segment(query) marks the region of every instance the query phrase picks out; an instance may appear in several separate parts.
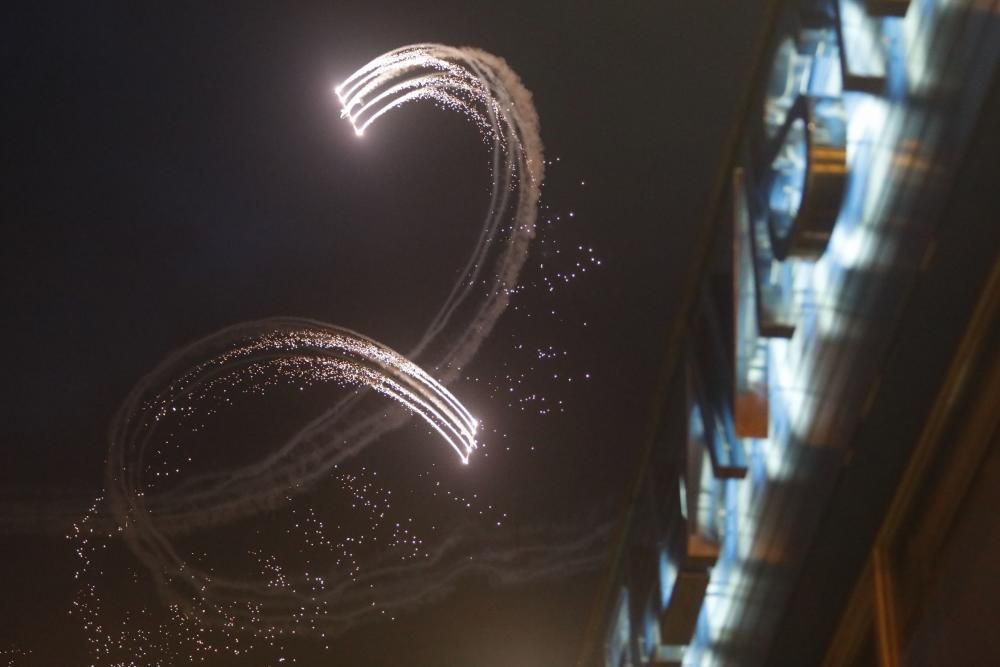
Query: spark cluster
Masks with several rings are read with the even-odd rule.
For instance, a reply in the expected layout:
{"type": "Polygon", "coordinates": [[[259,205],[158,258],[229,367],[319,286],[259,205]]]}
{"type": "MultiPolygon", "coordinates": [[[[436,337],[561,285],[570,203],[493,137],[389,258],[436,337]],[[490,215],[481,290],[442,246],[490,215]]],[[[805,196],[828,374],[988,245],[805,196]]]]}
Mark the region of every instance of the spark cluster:
{"type": "MultiPolygon", "coordinates": [[[[277,317],[227,328],[175,352],[134,387],[112,424],[105,495],[71,532],[79,558],[80,590],[72,610],[86,628],[95,664],[199,663],[222,654],[240,656],[258,648],[280,652],[288,637],[311,636],[325,641],[366,620],[396,617],[446,593],[462,578],[477,573],[501,580],[528,580],[594,560],[591,541],[511,545],[474,522],[422,534],[392,502],[392,491],[375,482],[376,472],[350,466],[356,455],[415,416],[467,462],[476,445],[477,422],[444,386],[458,379],[508,306],[533,239],[545,162],[530,94],[503,60],[477,49],[421,44],[393,51],[372,61],[337,87],[345,116],[360,135],[378,118],[410,101],[426,100],[468,116],[492,150],[490,203],[476,246],[450,292],[413,349],[405,357],[364,336],[329,324],[277,317]],[[304,392],[325,383],[348,387],[350,391],[271,450],[247,464],[200,469],[189,443],[203,439],[238,404],[290,386],[304,392]],[[200,546],[193,536],[211,534],[213,544],[251,522],[276,526],[283,548],[277,554],[265,535],[251,532],[255,545],[242,549],[241,566],[200,546]],[[130,607],[99,586],[113,567],[138,589],[156,594],[169,611],[167,621],[157,616],[147,595],[130,607]],[[318,511],[316,489],[337,511],[318,511]],[[372,393],[395,400],[395,408],[371,399],[372,393]]],[[[431,493],[449,505],[502,525],[503,514],[477,498],[445,489],[431,493]]]]}

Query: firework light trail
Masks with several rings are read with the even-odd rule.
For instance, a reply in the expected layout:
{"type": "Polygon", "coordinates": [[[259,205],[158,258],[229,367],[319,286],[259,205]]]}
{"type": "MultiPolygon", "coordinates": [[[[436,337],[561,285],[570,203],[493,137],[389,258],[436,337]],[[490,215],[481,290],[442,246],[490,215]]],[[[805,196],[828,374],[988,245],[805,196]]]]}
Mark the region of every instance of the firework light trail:
{"type": "MultiPolygon", "coordinates": [[[[477,49],[424,44],[397,49],[373,60],[337,88],[344,106],[344,113],[358,129],[368,127],[374,119],[414,99],[430,100],[470,117],[493,145],[493,180],[489,207],[475,248],[447,297],[407,357],[432,372],[442,385],[458,379],[506,308],[534,236],[544,161],[537,117],[530,94],[503,60],[477,49]],[[363,100],[369,95],[381,105],[374,112],[363,100]],[[355,125],[363,114],[369,114],[363,125],[355,125]],[[517,191],[516,201],[511,202],[511,191],[517,191]],[[349,111],[358,106],[366,111],[349,111]]],[[[349,401],[333,406],[266,457],[252,465],[211,477],[195,477],[171,496],[156,499],[158,517],[166,525],[183,531],[186,526],[227,521],[282,502],[289,488],[297,488],[324,475],[347,456],[355,453],[407,421],[405,410],[389,414],[360,414],[356,403],[349,401]]]]}
{"type": "MultiPolygon", "coordinates": [[[[502,59],[477,49],[421,44],[396,49],[368,63],[337,88],[347,116],[358,130],[352,106],[370,107],[363,98],[370,94],[384,103],[364,121],[364,127],[386,112],[416,99],[429,100],[470,117],[492,145],[492,188],[488,208],[475,247],[448,296],[406,357],[432,372],[440,385],[451,384],[474,356],[507,307],[533,238],[545,161],[531,94],[502,59]],[[342,95],[350,86],[350,100],[342,95]]],[[[407,410],[367,415],[355,400],[338,402],[266,456],[250,465],[224,472],[191,476],[171,492],[146,499],[167,534],[215,523],[222,523],[282,503],[289,489],[297,489],[329,472],[336,464],[407,421],[407,410]]],[[[195,364],[208,357],[218,338],[211,336],[175,354],[150,375],[162,377],[182,369],[176,358],[182,357],[195,364]]],[[[22,504],[5,503],[21,511],[4,512],[2,528],[11,533],[38,522],[22,504]]],[[[58,526],[59,517],[80,516],[77,508],[64,512],[52,512],[58,526]]],[[[268,320],[246,325],[266,332],[268,320]]],[[[126,399],[126,405],[135,404],[135,394],[126,399]]]]}
{"type": "Polygon", "coordinates": [[[474,525],[455,526],[430,541],[385,520],[392,494],[371,478],[337,469],[415,414],[466,462],[476,446],[477,422],[444,386],[459,378],[509,303],[534,234],[544,163],[537,118],[530,94],[503,60],[477,49],[421,44],[394,50],[368,63],[335,89],[345,117],[360,136],[379,118],[411,101],[426,100],[463,114],[477,127],[492,150],[492,191],[477,243],[450,292],[406,357],[354,332],[318,322],[290,318],[262,320],[227,328],[175,352],[133,388],[112,424],[104,499],[71,531],[82,563],[78,576],[85,581],[104,572],[99,562],[109,534],[122,538],[173,615],[171,623],[152,628],[161,638],[151,643],[150,628],[128,629],[142,613],[125,613],[117,635],[102,629],[112,625],[101,616],[105,601],[92,584],[83,585],[74,606],[89,630],[94,657],[121,665],[136,651],[194,661],[219,650],[240,654],[249,646],[233,637],[248,635],[271,642],[288,635],[330,638],[364,621],[407,611],[449,592],[459,579],[477,573],[500,583],[525,582],[589,570],[599,562],[608,531],[590,524],[563,531],[541,530],[515,538],[474,525]],[[351,389],[349,396],[335,402],[278,445],[247,464],[194,473],[164,462],[163,449],[184,447],[174,434],[182,427],[194,433],[208,415],[237,395],[262,395],[279,384],[299,388],[330,383],[351,389]],[[331,562],[292,575],[270,555],[253,549],[259,568],[255,575],[220,573],[188,548],[187,536],[198,531],[222,529],[248,516],[280,508],[291,511],[312,558],[327,555],[331,562]],[[336,541],[311,507],[301,508],[295,498],[331,479],[352,506],[366,511],[372,533],[385,532],[388,549],[358,562],[358,546],[372,537],[343,535],[336,541]],[[396,408],[371,403],[372,394],[394,399],[396,408]],[[163,484],[159,474],[177,478],[163,484]]]}
{"type": "MultiPolygon", "coordinates": [[[[180,556],[147,506],[145,477],[161,446],[171,438],[160,432],[160,423],[186,418],[214,396],[240,385],[262,389],[270,372],[283,379],[306,384],[329,382],[355,387],[367,387],[402,404],[409,413],[418,415],[466,461],[475,447],[476,422],[449,392],[414,364],[379,343],[348,330],[308,320],[272,319],[228,328],[177,353],[137,386],[118,414],[112,428],[106,498],[126,543],[154,579],[156,586],[168,603],[197,614],[201,621],[227,624],[243,610],[259,623],[262,617],[280,617],[283,605],[271,594],[264,605],[257,603],[265,586],[253,581],[235,581],[211,575],[180,556]],[[192,356],[202,357],[211,351],[210,360],[186,369],[192,356]]],[[[336,597],[337,586],[326,593],[336,597]]],[[[335,572],[328,581],[338,583],[335,572]]],[[[294,594],[299,609],[303,602],[294,594]]],[[[325,597],[313,594],[314,601],[325,597]]]]}

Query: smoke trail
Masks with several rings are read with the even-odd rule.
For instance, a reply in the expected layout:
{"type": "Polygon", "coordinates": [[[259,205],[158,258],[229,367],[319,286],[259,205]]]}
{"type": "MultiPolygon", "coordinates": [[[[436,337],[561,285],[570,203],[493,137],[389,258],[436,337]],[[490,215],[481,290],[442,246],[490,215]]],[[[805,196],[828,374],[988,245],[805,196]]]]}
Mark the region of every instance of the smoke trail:
{"type": "MultiPolygon", "coordinates": [[[[269,648],[284,651],[290,638],[304,638],[330,649],[329,641],[361,625],[413,613],[450,594],[460,581],[473,577],[486,578],[492,586],[522,585],[568,578],[591,572],[602,563],[614,522],[606,521],[522,532],[518,538],[490,533],[475,525],[460,526],[420,558],[402,562],[390,555],[375,560],[354,578],[332,568],[296,576],[284,576],[269,585],[214,576],[198,582],[196,589],[178,591],[169,601],[170,620],[157,627],[134,628],[135,619],[150,618],[146,609],[134,609],[122,616],[123,623],[114,624],[102,611],[103,601],[94,586],[82,586],[74,606],[91,635],[93,654],[102,664],[129,665],[139,656],[149,664],[187,664],[217,658],[220,652],[242,657],[269,648]],[[468,545],[475,544],[476,550],[470,555],[468,545]]],[[[78,526],[81,558],[90,564],[103,555],[104,540],[94,541],[86,535],[86,521],[78,526]]]]}
{"type": "MultiPolygon", "coordinates": [[[[373,341],[336,327],[302,320],[274,319],[239,325],[207,337],[173,354],[134,388],[115,417],[107,466],[105,503],[124,541],[151,577],[157,591],[173,612],[201,627],[272,637],[287,632],[332,636],[376,614],[399,613],[447,592],[461,578],[480,573],[501,582],[524,581],[592,566],[605,533],[587,529],[585,538],[513,546],[473,528],[456,529],[437,544],[423,546],[419,558],[401,558],[394,552],[347,572],[332,566],[319,573],[245,580],[220,576],[183,557],[174,540],[180,534],[221,524],[288,503],[320,480],[330,479],[336,467],[417,414],[466,460],[475,445],[476,422],[444,388],[473,357],[508,304],[534,234],[543,168],[542,146],[531,96],[503,60],[475,49],[423,44],[392,51],[365,66],[336,89],[347,117],[360,135],[386,113],[414,100],[429,100],[466,114],[492,146],[492,192],[477,244],[450,292],[409,354],[413,363],[373,341]],[[370,388],[399,402],[398,410],[374,409],[358,395],[336,403],[271,452],[248,465],[192,476],[162,490],[145,479],[162,437],[161,420],[196,415],[214,393],[230,390],[240,377],[254,389],[263,389],[267,372],[308,382],[331,381],[370,388]],[[379,604],[369,601],[373,590],[378,590],[379,604]],[[436,382],[416,364],[433,370],[436,382]]],[[[86,544],[101,527],[102,517],[97,510],[74,531],[86,544]]],[[[88,615],[101,606],[89,587],[77,605],[88,615]]],[[[95,551],[80,546],[84,578],[95,551]]]]}
{"type": "MultiPolygon", "coordinates": [[[[454,381],[481,346],[508,305],[510,293],[527,258],[529,245],[534,235],[544,162],[537,116],[529,92],[503,60],[477,49],[423,44],[400,48],[373,60],[336,88],[346,115],[359,132],[387,112],[415,99],[428,99],[465,114],[476,123],[493,146],[493,179],[490,205],[475,248],[453,288],[413,349],[406,356],[422,367],[430,369],[442,385],[454,381]],[[485,294],[478,294],[481,277],[490,267],[491,258],[493,270],[485,294]],[[510,192],[517,190],[516,202],[510,202],[510,192]]],[[[338,462],[405,423],[408,416],[402,410],[389,415],[359,413],[357,404],[349,401],[332,407],[263,459],[251,465],[213,476],[192,478],[186,486],[153,501],[165,531],[185,530],[212,522],[225,522],[281,503],[289,489],[301,489],[328,473],[338,462]]]]}
{"type": "MultiPolygon", "coordinates": [[[[285,380],[291,378],[304,383],[330,382],[369,388],[400,403],[410,413],[416,414],[466,461],[475,446],[476,422],[449,392],[419,368],[388,348],[348,330],[307,320],[275,319],[228,328],[185,349],[140,382],[120,410],[112,428],[112,440],[108,459],[107,504],[129,549],[144,566],[165,602],[197,618],[200,623],[230,625],[244,613],[254,617],[241,619],[259,628],[270,618],[295,618],[285,598],[276,596],[265,582],[229,580],[202,569],[179,553],[147,505],[147,471],[155,457],[149,448],[159,448],[166,438],[160,429],[162,423],[196,414],[209,399],[229,392],[238,384],[261,390],[271,373],[285,380]],[[191,366],[188,362],[193,354],[199,358],[211,350],[210,359],[191,366]]],[[[333,569],[322,578],[333,597],[357,577],[333,569]]]]}
{"type": "MultiPolygon", "coordinates": [[[[442,386],[457,379],[505,311],[534,237],[540,188],[544,175],[544,158],[537,117],[530,93],[502,59],[477,49],[421,44],[397,49],[369,62],[337,88],[346,115],[359,132],[390,110],[417,99],[430,100],[469,116],[492,145],[492,189],[489,206],[475,247],[451,291],[407,357],[432,372],[442,386]],[[357,124],[358,113],[350,110],[360,105],[368,116],[363,126],[357,124]],[[492,266],[485,293],[480,293],[483,275],[492,266]]],[[[249,465],[213,474],[191,477],[168,493],[146,499],[165,535],[233,520],[282,503],[287,494],[324,477],[342,459],[360,451],[386,433],[403,425],[409,417],[404,409],[385,414],[365,413],[356,401],[348,400],[332,406],[268,455],[249,465]]],[[[83,507],[56,506],[40,510],[9,502],[0,517],[0,526],[6,533],[52,525],[61,531],[80,516],[83,507]]],[[[186,347],[162,363],[150,376],[160,377],[183,367],[182,358],[194,365],[208,357],[222,332],[186,347]]],[[[140,386],[124,402],[131,406],[145,389],[140,386]]],[[[267,331],[267,320],[242,326],[267,331]]]]}
{"type": "MultiPolygon", "coordinates": [[[[492,153],[492,192],[476,245],[448,295],[405,358],[371,339],[335,326],[302,319],[276,318],[236,325],[199,340],[172,354],[137,384],[118,411],[111,428],[104,497],[71,531],[81,563],[78,575],[83,582],[102,574],[97,563],[112,537],[121,538],[169,609],[171,621],[155,630],[162,638],[153,650],[148,629],[128,630],[144,613],[126,614],[113,637],[101,616],[104,602],[92,584],[82,585],[75,606],[89,632],[94,657],[109,660],[140,647],[147,659],[157,650],[171,661],[205,659],[219,649],[238,654],[248,647],[232,637],[335,636],[363,622],[410,611],[448,593],[463,577],[484,576],[496,583],[511,584],[568,576],[591,569],[600,562],[609,533],[607,525],[587,525],[557,534],[542,531],[517,539],[473,525],[456,526],[431,543],[408,534],[385,552],[356,565],[352,548],[336,545],[352,565],[346,569],[338,561],[310,566],[309,571],[291,576],[265,555],[260,556],[262,577],[222,576],[182,549],[186,534],[222,527],[265,510],[294,506],[295,499],[322,482],[334,481],[352,494],[371,493],[371,481],[360,481],[336,470],[383,436],[417,416],[466,462],[475,447],[476,422],[446,388],[473,358],[508,305],[534,236],[544,161],[537,117],[530,94],[503,60],[477,49],[420,44],[394,50],[368,63],[336,88],[343,115],[361,136],[380,118],[412,101],[425,100],[464,114],[481,132],[492,153]],[[153,479],[161,451],[178,422],[195,429],[213,401],[227,402],[237,392],[264,393],[276,379],[295,384],[331,383],[357,389],[346,399],[335,402],[276,447],[247,464],[193,474],[167,485],[153,479]],[[372,393],[393,399],[397,407],[372,406],[372,393]]],[[[0,527],[19,529],[9,517],[0,516],[0,527]]],[[[324,525],[313,526],[323,542],[324,525]]],[[[61,519],[72,512],[49,513],[61,519]]]]}

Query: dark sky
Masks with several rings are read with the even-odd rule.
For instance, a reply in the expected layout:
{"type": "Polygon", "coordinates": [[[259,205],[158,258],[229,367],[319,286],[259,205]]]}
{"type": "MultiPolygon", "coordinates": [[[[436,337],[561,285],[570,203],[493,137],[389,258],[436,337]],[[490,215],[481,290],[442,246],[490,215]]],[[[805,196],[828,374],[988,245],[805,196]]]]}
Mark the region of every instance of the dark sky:
{"type": "MultiPolygon", "coordinates": [[[[462,119],[418,105],[389,116],[359,141],[339,115],[329,88],[372,57],[395,47],[425,41],[477,46],[505,58],[534,94],[550,167],[543,195],[543,225],[523,277],[527,286],[468,372],[498,387],[508,375],[525,375],[515,394],[539,393],[563,402],[563,411],[543,417],[523,415],[495,393],[465,386],[473,410],[516,445],[473,472],[496,505],[511,508],[514,521],[559,522],[620,499],[645,425],[656,366],[735,102],[743,85],[760,4],[714,0],[694,3],[378,3],[166,4],[157,9],[118,5],[42,7],[3,15],[3,236],[0,284],[5,316],[0,495],[45,504],[60,496],[86,503],[101,490],[108,423],[133,384],[176,347],[230,324],[275,315],[298,315],[351,327],[403,351],[413,343],[444,295],[474,241],[488,194],[488,153],[462,119]],[[582,245],[603,261],[600,267],[549,294],[543,278],[585,256],[582,245]],[[531,355],[550,346],[566,355],[553,363],[531,355]]],[[[562,665],[571,662],[595,584],[592,576],[525,588],[494,589],[476,580],[409,620],[364,628],[338,642],[331,665],[562,665]]],[[[0,603],[0,652],[17,645],[34,652],[20,664],[90,664],[81,633],[67,613],[73,589],[71,544],[57,538],[0,535],[7,590],[0,603]]]]}

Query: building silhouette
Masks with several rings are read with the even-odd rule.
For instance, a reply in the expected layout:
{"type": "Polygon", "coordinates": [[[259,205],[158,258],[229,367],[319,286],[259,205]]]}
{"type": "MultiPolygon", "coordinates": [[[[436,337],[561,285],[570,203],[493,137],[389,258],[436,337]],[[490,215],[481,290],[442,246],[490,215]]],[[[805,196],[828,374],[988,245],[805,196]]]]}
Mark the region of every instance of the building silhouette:
{"type": "Polygon", "coordinates": [[[678,321],[668,343],[648,437],[580,655],[579,665],[1000,665],[1000,446],[1000,3],[996,0],[788,0],[772,2],[743,106],[725,154],[678,321]]]}

